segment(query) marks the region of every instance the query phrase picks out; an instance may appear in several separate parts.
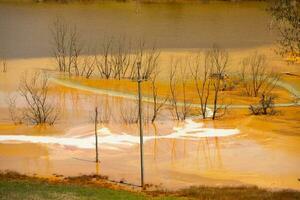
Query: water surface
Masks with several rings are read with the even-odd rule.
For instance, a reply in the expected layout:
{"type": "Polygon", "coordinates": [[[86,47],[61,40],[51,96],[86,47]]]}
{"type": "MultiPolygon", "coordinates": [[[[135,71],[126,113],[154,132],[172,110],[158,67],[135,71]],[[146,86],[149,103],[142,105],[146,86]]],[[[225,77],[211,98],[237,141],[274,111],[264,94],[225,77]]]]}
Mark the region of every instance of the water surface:
{"type": "Polygon", "coordinates": [[[0,53],[10,58],[31,57],[43,57],[51,55],[51,34],[49,30],[54,20],[57,16],[63,17],[67,21],[76,25],[81,34],[82,40],[94,48],[105,37],[117,37],[124,36],[133,40],[142,39],[150,44],[155,43],[158,47],[167,49],[174,48],[178,49],[203,48],[211,47],[215,43],[226,48],[238,48],[255,47],[270,44],[274,41],[274,35],[268,30],[270,19],[266,11],[266,4],[261,2],[231,3],[226,2],[200,3],[183,4],[146,4],[124,3],[109,3],[82,5],[74,4],[69,5],[51,4],[27,4],[23,5],[7,4],[0,4],[0,53]]]}

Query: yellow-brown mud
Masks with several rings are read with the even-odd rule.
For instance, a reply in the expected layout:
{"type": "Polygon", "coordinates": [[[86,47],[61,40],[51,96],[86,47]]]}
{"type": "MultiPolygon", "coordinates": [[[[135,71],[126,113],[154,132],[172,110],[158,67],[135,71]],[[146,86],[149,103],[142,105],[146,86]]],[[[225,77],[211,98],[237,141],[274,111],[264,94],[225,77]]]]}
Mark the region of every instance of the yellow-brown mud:
{"type": "MultiPolygon", "coordinates": [[[[90,79],[74,78],[70,80],[84,85],[92,87],[102,89],[106,89],[121,92],[132,94],[134,95],[137,94],[137,85],[134,81],[128,80],[99,79],[90,79]]],[[[221,91],[220,94],[223,103],[232,105],[239,104],[243,104],[248,105],[259,102],[259,97],[255,97],[247,96],[246,92],[241,85],[237,85],[234,89],[230,90],[221,91]]],[[[294,101],[294,97],[290,93],[284,89],[280,87],[276,87],[272,92],[276,97],[275,103],[286,103],[294,101]]],[[[188,102],[193,103],[200,103],[199,97],[194,81],[189,81],[186,85],[186,91],[185,97],[188,102]]],[[[165,81],[163,82],[157,82],[156,84],[158,97],[163,99],[168,97],[171,98],[171,93],[169,87],[169,83],[165,81]]],[[[142,84],[142,89],[143,95],[149,96],[151,97],[153,93],[151,83],[148,81],[142,84]]],[[[182,84],[181,86],[179,82],[176,86],[177,93],[178,93],[176,97],[178,101],[183,101],[182,84]]],[[[213,101],[213,97],[211,94],[207,102],[212,103],[213,101]]]]}

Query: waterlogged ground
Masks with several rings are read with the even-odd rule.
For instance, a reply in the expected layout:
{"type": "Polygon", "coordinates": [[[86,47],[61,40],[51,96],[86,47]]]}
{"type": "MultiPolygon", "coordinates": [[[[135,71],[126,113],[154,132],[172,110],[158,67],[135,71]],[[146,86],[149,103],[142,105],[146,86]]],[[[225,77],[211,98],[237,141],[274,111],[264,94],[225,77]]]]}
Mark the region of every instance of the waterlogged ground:
{"type": "MultiPolygon", "coordinates": [[[[210,128],[203,128],[201,123],[196,123],[189,120],[185,123],[176,126],[172,132],[163,134],[152,132],[155,128],[150,126],[145,135],[145,177],[147,183],[161,184],[169,188],[178,188],[196,184],[223,185],[255,184],[263,187],[299,189],[299,183],[297,179],[300,175],[298,168],[300,163],[299,156],[299,136],[274,133],[267,131],[258,131],[246,128],[247,118],[241,121],[246,125],[235,128],[218,129],[210,128]]],[[[51,176],[52,174],[73,175],[94,173],[107,175],[114,180],[121,180],[135,184],[139,184],[139,151],[137,134],[125,131],[133,128],[124,127],[118,132],[105,128],[99,129],[100,141],[100,164],[94,164],[93,128],[91,124],[68,129],[63,136],[55,135],[42,136],[29,134],[25,136],[15,135],[0,135],[0,153],[1,170],[8,169],[32,175],[37,174],[41,176],[51,176]]]]}
{"type": "MultiPolygon", "coordinates": [[[[263,187],[300,189],[299,182],[300,173],[298,169],[300,162],[299,116],[300,112],[299,107],[279,108],[280,113],[276,116],[266,117],[249,116],[248,110],[231,109],[224,118],[215,122],[208,120],[204,121],[196,117],[179,123],[173,121],[170,112],[167,108],[163,110],[154,125],[145,125],[144,129],[145,155],[145,178],[147,183],[160,184],[171,189],[185,187],[191,185],[228,185],[255,184],[263,187]]],[[[106,175],[111,179],[135,184],[139,184],[139,145],[138,128],[136,124],[128,124],[128,120],[134,120],[134,114],[137,110],[135,100],[74,89],[70,89],[56,84],[52,84],[51,97],[60,103],[61,113],[60,121],[53,127],[34,127],[25,125],[15,126],[10,122],[6,101],[7,95],[16,94],[17,84],[9,79],[13,72],[9,72],[4,75],[1,83],[5,83],[8,87],[3,87],[1,96],[0,155],[0,170],[13,170],[31,175],[50,176],[57,174],[67,176],[72,175],[96,173],[106,175]],[[97,104],[101,119],[109,122],[99,125],[100,164],[95,164],[93,109],[97,104]]],[[[50,64],[49,59],[40,59],[42,60],[11,61],[11,69],[16,69],[21,66],[25,69],[41,62],[50,64]]],[[[144,102],[144,115],[148,116],[151,111],[151,104],[144,102]]],[[[22,74],[17,69],[16,74],[22,74]]],[[[25,105],[20,102],[20,106],[25,105]]]]}
{"type": "MultiPolygon", "coordinates": [[[[233,3],[216,2],[208,4],[126,4],[112,3],[97,5],[64,5],[60,7],[55,4],[22,5],[1,4],[0,30],[1,56],[7,57],[8,73],[0,73],[0,170],[13,170],[31,175],[46,176],[61,175],[65,176],[96,173],[109,176],[110,179],[139,185],[139,141],[137,125],[128,123],[134,121],[137,109],[135,100],[108,94],[103,95],[94,90],[106,86],[96,82],[97,88],[81,90],[87,86],[95,86],[91,83],[78,87],[79,82],[72,87],[52,81],[50,97],[61,110],[60,119],[54,127],[35,127],[28,125],[13,125],[9,116],[7,96],[16,95],[19,81],[24,72],[30,73],[39,70],[44,70],[53,75],[56,68],[54,60],[49,57],[51,52],[49,27],[55,17],[64,9],[63,17],[77,24],[83,40],[94,44],[106,35],[118,37],[124,33],[129,39],[142,37],[150,43],[155,42],[161,51],[159,64],[161,68],[162,79],[167,80],[170,58],[182,58],[209,47],[216,43],[229,50],[228,71],[235,71],[239,69],[241,59],[255,52],[267,55],[269,65],[274,71],[300,74],[299,64],[289,65],[280,57],[274,53],[274,45],[275,35],[269,28],[269,16],[265,13],[266,3],[233,3]],[[95,106],[98,106],[101,119],[106,122],[98,126],[100,163],[95,163],[93,114],[95,106]]],[[[250,116],[247,109],[231,109],[223,118],[216,121],[202,120],[197,117],[178,123],[173,120],[170,111],[166,108],[159,114],[156,124],[144,125],[145,169],[145,177],[146,183],[160,184],[171,189],[186,187],[190,185],[235,185],[254,184],[262,187],[275,188],[290,188],[300,190],[300,147],[300,106],[277,108],[278,112],[275,116],[250,116]]],[[[275,88],[279,98],[277,103],[292,103],[296,97],[289,90],[275,88]]],[[[286,76],[281,80],[300,90],[300,80],[298,76],[286,76]]],[[[150,116],[152,104],[144,102],[144,116],[150,116]]],[[[249,99],[239,99],[231,104],[249,104],[249,99]]],[[[136,92],[134,84],[130,84],[127,92],[136,92]]],[[[24,102],[19,100],[17,105],[24,106],[24,102]]],[[[119,91],[124,91],[123,85],[119,91]]]]}

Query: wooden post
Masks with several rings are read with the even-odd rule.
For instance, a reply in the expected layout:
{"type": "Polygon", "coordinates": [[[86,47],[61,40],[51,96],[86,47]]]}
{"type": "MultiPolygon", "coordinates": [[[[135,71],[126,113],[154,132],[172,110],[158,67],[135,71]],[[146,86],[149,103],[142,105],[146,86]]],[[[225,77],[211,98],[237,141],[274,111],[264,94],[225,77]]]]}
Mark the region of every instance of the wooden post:
{"type": "Polygon", "coordinates": [[[138,83],[138,101],[139,107],[138,111],[139,123],[140,141],[140,156],[141,174],[141,187],[144,188],[144,171],[143,154],[143,135],[142,118],[142,102],[141,85],[142,79],[140,73],[141,66],[141,62],[139,62],[137,63],[138,75],[137,81],[138,83]]]}
{"type": "Polygon", "coordinates": [[[95,145],[96,149],[95,147],[96,151],[96,161],[98,164],[99,159],[98,161],[98,137],[97,130],[98,116],[98,111],[96,106],[95,108],[95,145]]]}

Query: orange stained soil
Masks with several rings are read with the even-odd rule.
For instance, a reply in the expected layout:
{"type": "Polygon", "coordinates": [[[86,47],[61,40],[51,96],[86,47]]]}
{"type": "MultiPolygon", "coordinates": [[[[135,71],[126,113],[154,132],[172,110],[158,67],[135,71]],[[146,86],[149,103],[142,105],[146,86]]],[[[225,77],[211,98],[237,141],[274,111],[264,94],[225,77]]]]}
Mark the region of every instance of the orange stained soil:
{"type": "Polygon", "coordinates": [[[298,74],[293,74],[289,76],[284,76],[283,79],[285,82],[289,83],[299,90],[300,90],[300,73],[298,74]]]}
{"type": "MultiPolygon", "coordinates": [[[[106,89],[121,92],[132,94],[137,94],[137,83],[133,81],[129,80],[123,80],[101,79],[91,79],[75,78],[70,79],[72,80],[66,79],[72,81],[88,86],[101,89],[106,89]]],[[[242,86],[238,85],[232,90],[221,91],[219,95],[221,103],[233,105],[238,104],[246,104],[244,105],[254,104],[259,101],[259,97],[250,97],[246,95],[245,91],[242,86]]],[[[271,92],[276,96],[275,103],[288,103],[294,101],[294,97],[286,90],[280,87],[277,87],[271,92]]],[[[186,90],[186,100],[190,103],[198,103],[200,102],[196,87],[193,81],[187,81],[186,90]]],[[[158,97],[163,99],[167,97],[171,98],[169,83],[164,81],[162,82],[157,82],[155,87],[157,87],[157,93],[158,97]]],[[[143,95],[147,96],[152,97],[153,93],[151,81],[147,81],[142,83],[142,89],[143,95]]],[[[176,86],[176,97],[178,101],[183,101],[184,98],[182,85],[179,82],[176,86]]],[[[213,95],[210,94],[209,103],[213,103],[213,95]]],[[[56,86],[54,90],[58,89],[56,86]]],[[[211,90],[211,94],[214,92],[211,90]]]]}
{"type": "MultiPolygon", "coordinates": [[[[194,120],[203,123],[203,127],[207,129],[239,129],[239,134],[223,137],[205,137],[192,140],[185,138],[157,138],[161,135],[166,135],[172,132],[177,123],[172,120],[168,109],[163,110],[154,127],[150,125],[145,128],[145,136],[157,136],[144,143],[145,153],[145,182],[164,186],[170,189],[186,187],[192,185],[243,185],[253,184],[261,187],[276,188],[288,188],[300,190],[300,169],[300,134],[300,107],[291,107],[289,108],[276,108],[276,115],[270,116],[251,116],[247,109],[228,110],[225,116],[215,121],[209,120],[194,120]]],[[[140,173],[139,146],[134,143],[128,146],[111,145],[119,149],[110,149],[103,145],[99,145],[100,164],[95,163],[95,150],[80,148],[70,145],[37,143],[10,141],[0,142],[0,170],[13,170],[30,175],[36,174],[49,177],[55,174],[61,174],[65,176],[96,173],[109,176],[109,179],[131,183],[139,185],[140,173]]],[[[115,134],[123,135],[138,136],[138,128],[136,124],[124,124],[121,119],[123,115],[135,113],[135,102],[120,98],[112,98],[58,86],[52,85],[51,95],[60,94],[56,97],[62,110],[60,119],[54,127],[36,127],[29,125],[13,125],[10,120],[8,110],[2,95],[0,101],[0,137],[4,135],[48,136],[59,137],[71,136],[77,138],[83,138],[94,134],[93,116],[95,105],[106,105],[99,108],[102,118],[112,112],[110,119],[110,123],[99,125],[99,128],[107,127],[115,134]]],[[[41,67],[48,70],[54,69],[50,59],[36,59],[8,60],[8,74],[0,74],[0,92],[9,93],[16,91],[18,81],[23,69],[35,70],[41,67]]],[[[87,81],[75,79],[83,84],[106,89],[136,93],[136,83],[129,81],[119,81],[91,79],[87,81]]],[[[242,97],[240,87],[232,91],[224,92],[224,100],[233,104],[247,104],[258,101],[254,98],[242,97]]],[[[232,68],[236,69],[241,57],[246,56],[255,50],[232,50],[232,68]]],[[[278,97],[277,102],[288,102],[293,99],[288,92],[280,88],[276,88],[275,92],[278,97]]],[[[167,96],[169,93],[166,80],[162,80],[159,84],[159,96],[167,96]]],[[[271,58],[275,68],[282,72],[286,70],[278,58],[272,54],[271,58]]],[[[193,92],[194,86],[189,84],[188,97],[197,103],[197,95],[193,92]]],[[[145,95],[151,95],[150,83],[143,83],[143,90],[145,95]]],[[[174,52],[163,52],[162,64],[167,63],[170,55],[174,55],[174,52]]],[[[300,85],[297,77],[285,79],[297,87],[300,85]]],[[[289,71],[296,73],[300,71],[296,66],[290,66],[289,71]]],[[[152,109],[146,103],[144,112],[145,116],[152,109]]],[[[177,51],[175,55],[183,56],[188,53],[177,51]]],[[[271,51],[263,48],[261,50],[267,54],[271,51]]],[[[99,134],[99,141],[106,135],[99,134]]]]}

